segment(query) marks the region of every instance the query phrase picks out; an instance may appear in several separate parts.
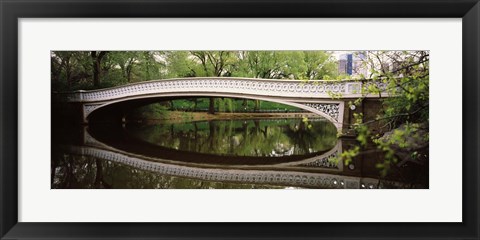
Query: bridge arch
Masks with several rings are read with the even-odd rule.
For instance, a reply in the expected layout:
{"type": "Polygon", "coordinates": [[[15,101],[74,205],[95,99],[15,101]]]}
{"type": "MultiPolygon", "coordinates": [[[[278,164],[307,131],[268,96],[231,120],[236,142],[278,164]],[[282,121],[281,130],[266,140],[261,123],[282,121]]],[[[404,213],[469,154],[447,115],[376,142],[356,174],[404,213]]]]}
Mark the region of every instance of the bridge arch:
{"type": "MultiPolygon", "coordinates": [[[[74,106],[75,109],[80,109],[80,113],[73,114],[77,119],[86,123],[91,113],[106,107],[139,99],[176,97],[181,96],[186,97],[195,96],[230,97],[264,100],[297,107],[324,117],[333,123],[340,133],[344,124],[344,115],[350,116],[350,110],[345,107],[345,103],[355,98],[375,98],[388,97],[388,92],[385,91],[386,84],[378,81],[356,80],[328,81],[322,80],[311,80],[307,81],[291,80],[215,77],[203,77],[201,78],[184,78],[153,80],[104,89],[61,93],[54,94],[54,102],[74,106]],[[381,90],[381,94],[367,95],[360,92],[365,85],[375,84],[381,90]]],[[[346,122],[350,120],[347,116],[346,122]]]]}
{"type": "Polygon", "coordinates": [[[176,98],[178,99],[192,97],[219,97],[236,98],[267,101],[282,104],[299,108],[318,115],[328,120],[336,126],[337,130],[341,130],[342,125],[344,102],[340,101],[319,100],[307,101],[300,99],[283,99],[271,96],[247,95],[243,94],[221,93],[215,93],[207,92],[199,93],[191,92],[182,94],[176,93],[163,93],[143,95],[129,97],[110,101],[101,103],[89,104],[84,105],[84,119],[87,123],[92,114],[105,108],[117,105],[119,106],[132,101],[136,101],[140,103],[134,105],[134,108],[156,102],[162,99],[169,99],[176,98]]]}

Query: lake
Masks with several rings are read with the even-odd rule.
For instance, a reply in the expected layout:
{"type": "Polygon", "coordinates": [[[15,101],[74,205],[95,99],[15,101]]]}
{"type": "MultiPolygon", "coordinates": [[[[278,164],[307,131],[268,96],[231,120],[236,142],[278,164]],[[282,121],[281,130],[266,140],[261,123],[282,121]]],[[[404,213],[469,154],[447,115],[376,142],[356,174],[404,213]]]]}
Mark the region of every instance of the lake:
{"type": "Polygon", "coordinates": [[[420,166],[408,163],[391,169],[386,177],[382,177],[376,165],[383,160],[382,152],[375,149],[365,149],[347,165],[338,156],[345,150],[357,145],[354,138],[338,138],[335,126],[324,118],[250,118],[244,119],[188,121],[159,121],[146,123],[100,124],[80,127],[64,126],[53,129],[51,177],[51,188],[161,189],[261,189],[274,188],[361,189],[394,188],[427,188],[428,182],[428,166],[420,166]]]}

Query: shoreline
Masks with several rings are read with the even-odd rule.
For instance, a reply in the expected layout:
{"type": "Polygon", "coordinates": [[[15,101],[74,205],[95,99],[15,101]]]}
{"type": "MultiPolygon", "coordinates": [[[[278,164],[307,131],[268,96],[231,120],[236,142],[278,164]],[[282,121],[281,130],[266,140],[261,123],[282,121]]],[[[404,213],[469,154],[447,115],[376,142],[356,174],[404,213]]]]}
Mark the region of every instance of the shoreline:
{"type": "Polygon", "coordinates": [[[164,117],[160,118],[152,118],[138,119],[134,119],[133,122],[140,122],[138,121],[149,123],[155,122],[176,121],[180,120],[183,121],[190,121],[213,120],[220,120],[243,119],[271,118],[301,118],[305,117],[316,118],[322,116],[312,113],[225,113],[223,112],[219,113],[211,114],[204,112],[193,112],[171,111],[167,111],[164,117]]]}

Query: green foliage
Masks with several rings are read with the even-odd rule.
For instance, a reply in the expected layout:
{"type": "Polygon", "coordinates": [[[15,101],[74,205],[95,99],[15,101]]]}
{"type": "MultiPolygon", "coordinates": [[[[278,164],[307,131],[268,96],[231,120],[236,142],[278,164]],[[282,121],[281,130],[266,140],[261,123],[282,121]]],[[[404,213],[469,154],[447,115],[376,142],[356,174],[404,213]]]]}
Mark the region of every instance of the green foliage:
{"type": "Polygon", "coordinates": [[[331,58],[329,54],[323,51],[241,51],[237,53],[238,60],[235,66],[235,70],[231,76],[273,79],[289,79],[308,80],[326,78],[336,77],[337,73],[336,62],[331,58]]]}
{"type": "MultiPolygon", "coordinates": [[[[360,152],[360,146],[356,146],[352,148],[344,151],[340,154],[339,159],[343,160],[345,164],[345,165],[349,165],[352,162],[353,158],[357,156],[360,152]]],[[[339,160],[337,159],[332,159],[331,161],[337,162],[339,160]]]]}
{"type": "Polygon", "coordinates": [[[115,51],[103,52],[101,59],[96,52],[95,56],[91,51],[55,51],[51,53],[51,67],[52,91],[69,91],[83,89],[87,90],[110,87],[127,84],[128,83],[163,78],[165,77],[164,73],[166,68],[165,63],[160,60],[164,53],[153,51],[115,51]],[[99,83],[95,86],[94,75],[96,66],[95,62],[96,58],[100,61],[98,67],[99,83]]]}
{"type": "MultiPolygon", "coordinates": [[[[383,100],[383,110],[374,121],[363,122],[363,114],[354,114],[354,122],[351,127],[355,130],[360,147],[364,148],[371,142],[384,153],[384,161],[377,164],[382,176],[386,175],[393,164],[397,163],[399,151],[410,151],[420,145],[428,144],[429,100],[429,52],[417,51],[408,52],[390,51],[388,52],[370,52],[368,57],[365,61],[370,68],[372,80],[379,81],[385,85],[385,89],[371,81],[363,81],[362,96],[353,102],[349,102],[349,106],[361,104],[365,96],[377,96],[383,100]],[[370,130],[372,124],[379,124],[387,127],[374,135],[370,130]],[[382,96],[384,89],[390,97],[382,96]]],[[[360,148],[355,148],[343,152],[341,158],[347,162],[359,154],[360,148]]],[[[413,150],[410,160],[418,157],[419,153],[413,150]]]]}
{"type": "MultiPolygon", "coordinates": [[[[221,112],[242,112],[246,111],[251,112],[257,110],[262,111],[277,111],[281,112],[290,111],[295,111],[299,110],[298,108],[291,106],[278,103],[265,101],[240,99],[226,98],[215,98],[216,111],[221,112]],[[245,101],[247,105],[244,105],[245,101]],[[258,108],[256,109],[256,104],[258,108]]],[[[193,98],[191,99],[179,99],[166,102],[163,102],[152,104],[156,107],[145,107],[141,109],[141,111],[150,112],[157,112],[165,115],[167,112],[172,110],[185,111],[204,111],[208,109],[209,105],[209,98],[193,98]]],[[[144,114],[142,116],[148,119],[150,117],[157,118],[157,115],[153,114],[144,114]]]]}
{"type": "MultiPolygon", "coordinates": [[[[327,52],[323,51],[162,51],[111,51],[107,52],[91,51],[56,51],[51,53],[52,72],[52,91],[69,91],[82,89],[86,90],[118,86],[130,83],[156,79],[190,77],[244,77],[278,79],[295,79],[304,80],[326,78],[331,79],[336,78],[336,63],[327,52]]],[[[262,108],[262,101],[248,100],[245,106],[241,107],[231,100],[225,100],[211,97],[215,111],[232,112],[238,109],[251,109],[258,110],[262,108]]],[[[191,110],[192,104],[179,107],[191,110]]],[[[196,100],[191,99],[192,103],[197,106],[196,100]]],[[[267,105],[267,109],[272,107],[267,105]]]]}
{"type": "Polygon", "coordinates": [[[196,77],[195,64],[193,61],[189,59],[189,52],[185,51],[169,51],[164,53],[167,74],[166,75],[167,78],[190,77],[196,77]]]}
{"type": "Polygon", "coordinates": [[[159,103],[153,103],[155,104],[150,104],[136,109],[133,113],[134,116],[143,118],[144,119],[162,119],[167,118],[169,113],[168,111],[168,107],[159,103]]]}

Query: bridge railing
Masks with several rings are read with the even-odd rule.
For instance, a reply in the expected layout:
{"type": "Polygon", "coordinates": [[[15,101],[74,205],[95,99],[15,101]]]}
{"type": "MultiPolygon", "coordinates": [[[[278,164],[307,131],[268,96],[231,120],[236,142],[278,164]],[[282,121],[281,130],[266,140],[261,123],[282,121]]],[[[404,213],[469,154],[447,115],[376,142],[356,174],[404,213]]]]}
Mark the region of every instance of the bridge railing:
{"type": "Polygon", "coordinates": [[[90,102],[105,101],[134,96],[164,93],[221,93],[244,94],[283,97],[316,98],[354,98],[363,96],[362,89],[365,84],[375,84],[381,92],[386,94],[386,83],[378,81],[344,80],[340,81],[312,80],[306,81],[294,80],[259,79],[241,78],[194,78],[166,79],[142,82],[110,88],[87,91],[82,90],[74,92],[62,93],[56,93],[54,97],[54,101],[71,102],[90,102]]]}
{"type": "Polygon", "coordinates": [[[79,90],[78,91],[70,92],[53,92],[52,99],[52,101],[63,102],[82,102],[83,100],[84,94],[85,92],[89,92],[91,91],[79,90]]]}

